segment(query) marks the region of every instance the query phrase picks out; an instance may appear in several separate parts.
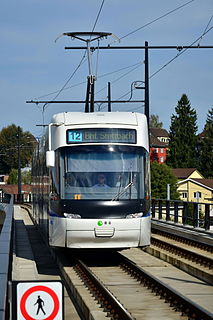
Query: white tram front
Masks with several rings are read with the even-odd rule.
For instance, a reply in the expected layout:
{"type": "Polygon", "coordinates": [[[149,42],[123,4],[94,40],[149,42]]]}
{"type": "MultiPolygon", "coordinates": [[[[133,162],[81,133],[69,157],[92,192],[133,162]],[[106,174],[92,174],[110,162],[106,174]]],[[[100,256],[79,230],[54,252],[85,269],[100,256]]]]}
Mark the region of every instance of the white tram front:
{"type": "Polygon", "coordinates": [[[41,148],[35,159],[34,175],[39,181],[39,188],[34,181],[35,188],[34,203],[34,217],[46,233],[50,246],[55,246],[81,249],[142,247],[150,244],[150,186],[149,163],[149,147],[147,121],[145,115],[137,113],[111,112],[98,112],[90,113],[68,112],[54,115],[45,138],[46,146],[41,148]]]}

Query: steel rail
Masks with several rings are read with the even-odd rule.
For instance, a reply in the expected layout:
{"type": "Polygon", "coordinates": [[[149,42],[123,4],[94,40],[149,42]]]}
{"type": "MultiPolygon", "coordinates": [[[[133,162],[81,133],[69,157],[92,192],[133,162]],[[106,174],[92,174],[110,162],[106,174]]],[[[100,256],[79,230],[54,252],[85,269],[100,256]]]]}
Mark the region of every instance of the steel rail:
{"type": "Polygon", "coordinates": [[[151,244],[155,245],[173,253],[174,252],[189,260],[195,261],[195,262],[200,264],[204,266],[208,266],[210,270],[211,269],[213,265],[213,259],[208,257],[203,254],[197,253],[185,248],[179,247],[175,244],[172,244],[160,239],[157,239],[152,236],[151,239],[151,244]]]}
{"type": "Polygon", "coordinates": [[[101,305],[103,307],[108,311],[113,318],[113,319],[128,320],[136,320],[112,294],[100,281],[84,263],[80,260],[77,261],[77,262],[76,269],[77,267],[77,272],[80,272],[84,279],[85,283],[91,291],[93,294],[95,290],[95,295],[97,299],[101,305]],[[83,274],[87,275],[86,276],[85,278],[83,274]]]}
{"type": "Polygon", "coordinates": [[[164,298],[166,302],[170,303],[170,305],[174,306],[176,310],[180,310],[183,314],[187,315],[190,319],[199,320],[213,320],[213,314],[207,310],[201,307],[174,289],[146,271],[127,258],[121,255],[121,267],[123,268],[133,275],[137,280],[143,283],[154,292],[164,298]]]}

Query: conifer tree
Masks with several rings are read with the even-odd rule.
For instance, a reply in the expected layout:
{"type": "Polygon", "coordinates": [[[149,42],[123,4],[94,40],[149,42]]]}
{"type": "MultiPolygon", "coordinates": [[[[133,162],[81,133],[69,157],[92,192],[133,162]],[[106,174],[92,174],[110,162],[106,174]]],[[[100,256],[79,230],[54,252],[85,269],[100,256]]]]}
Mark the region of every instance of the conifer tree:
{"type": "Polygon", "coordinates": [[[151,114],[149,121],[150,128],[161,128],[163,127],[163,123],[159,121],[159,116],[157,115],[151,114]]]}
{"type": "Polygon", "coordinates": [[[195,110],[191,107],[190,102],[186,94],[183,94],[177,105],[175,109],[176,115],[173,114],[171,118],[171,123],[170,130],[169,134],[170,140],[168,148],[169,149],[168,153],[167,162],[168,165],[174,168],[191,168],[196,167],[197,163],[197,138],[196,134],[197,128],[197,115],[195,110]]]}
{"type": "Polygon", "coordinates": [[[206,178],[213,178],[213,108],[209,109],[211,110],[208,110],[207,118],[203,133],[200,135],[199,140],[199,146],[198,150],[199,156],[199,167],[198,167],[200,171],[204,176],[206,178]]]}

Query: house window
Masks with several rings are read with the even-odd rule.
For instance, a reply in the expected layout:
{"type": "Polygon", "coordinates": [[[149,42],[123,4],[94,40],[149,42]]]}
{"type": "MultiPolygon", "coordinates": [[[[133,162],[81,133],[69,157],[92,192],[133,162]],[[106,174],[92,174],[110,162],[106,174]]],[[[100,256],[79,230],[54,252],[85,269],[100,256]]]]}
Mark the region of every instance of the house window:
{"type": "Polygon", "coordinates": [[[158,153],[158,148],[155,148],[154,152],[155,150],[155,153],[158,153]]]}
{"type": "Polygon", "coordinates": [[[201,192],[194,192],[194,198],[196,199],[201,198],[201,192]]]}
{"type": "Polygon", "coordinates": [[[164,153],[164,149],[162,147],[160,150],[161,153],[164,153]]]}
{"type": "Polygon", "coordinates": [[[182,198],[187,198],[187,192],[183,192],[182,194],[182,198]]]}
{"type": "Polygon", "coordinates": [[[160,157],[160,163],[163,163],[164,161],[164,157],[160,157]]]}

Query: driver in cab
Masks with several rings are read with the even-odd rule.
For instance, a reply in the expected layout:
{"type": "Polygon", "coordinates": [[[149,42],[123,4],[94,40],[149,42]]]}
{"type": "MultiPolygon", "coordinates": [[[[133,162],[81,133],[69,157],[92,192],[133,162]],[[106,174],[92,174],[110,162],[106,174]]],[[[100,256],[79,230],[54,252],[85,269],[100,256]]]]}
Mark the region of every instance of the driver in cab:
{"type": "Polygon", "coordinates": [[[99,174],[98,177],[97,185],[96,183],[93,187],[96,188],[104,188],[102,189],[106,188],[110,188],[111,187],[107,185],[106,182],[106,178],[104,174],[99,174]]]}

